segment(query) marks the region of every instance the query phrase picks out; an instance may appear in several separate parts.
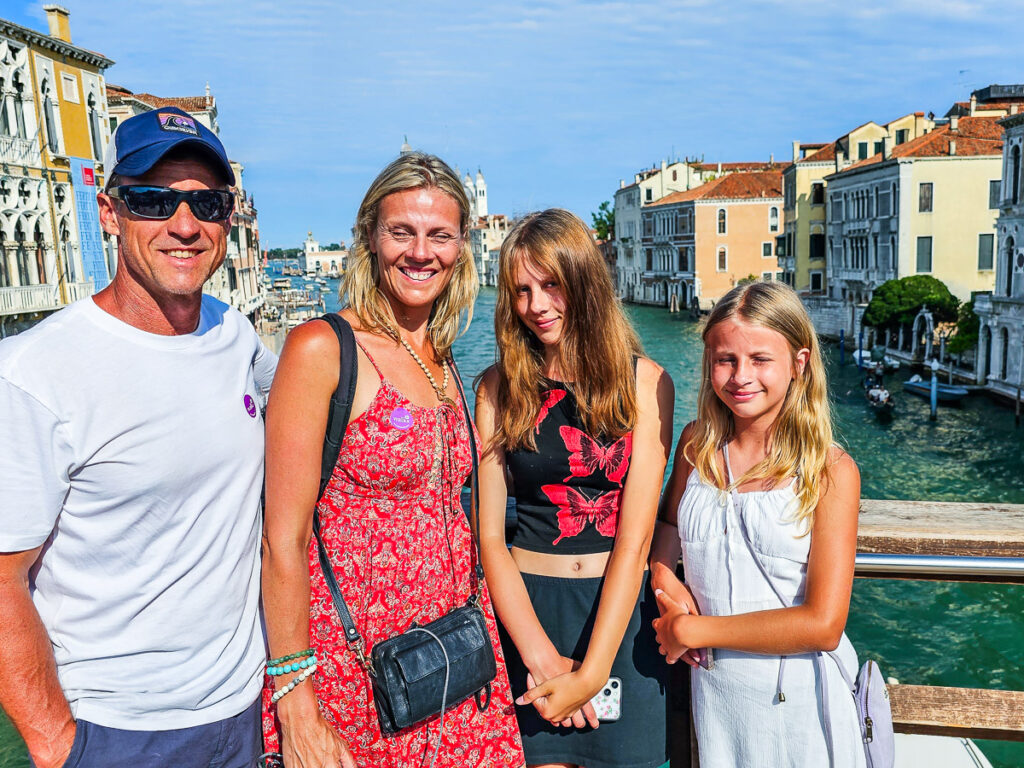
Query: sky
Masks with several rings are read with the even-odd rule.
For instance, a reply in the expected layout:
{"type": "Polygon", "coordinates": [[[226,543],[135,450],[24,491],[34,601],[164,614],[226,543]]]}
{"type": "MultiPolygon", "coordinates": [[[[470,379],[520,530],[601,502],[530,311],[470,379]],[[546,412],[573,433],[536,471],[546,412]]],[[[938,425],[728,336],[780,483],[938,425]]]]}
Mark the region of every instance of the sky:
{"type": "MultiPolygon", "coordinates": [[[[791,160],[793,141],[829,142],[870,119],[882,123],[915,110],[943,115],[952,103],[991,83],[1024,83],[1020,46],[1024,0],[858,0],[841,3],[828,0],[664,0],[654,3],[547,0],[543,2],[331,2],[327,0],[178,0],[168,3],[127,0],[60,0],[70,12],[72,42],[116,61],[106,74],[109,83],[162,96],[202,95],[207,81],[217,101],[221,136],[231,156],[245,165],[244,186],[255,195],[263,247],[298,247],[310,229],[322,244],[351,239],[351,226],[363,194],[380,169],[397,155],[403,141],[486,178],[490,212],[513,216],[552,206],[568,208],[585,219],[638,171],[672,158],[702,157],[707,161],[791,160]]],[[[0,17],[46,32],[43,1],[0,0],[0,17]]]]}

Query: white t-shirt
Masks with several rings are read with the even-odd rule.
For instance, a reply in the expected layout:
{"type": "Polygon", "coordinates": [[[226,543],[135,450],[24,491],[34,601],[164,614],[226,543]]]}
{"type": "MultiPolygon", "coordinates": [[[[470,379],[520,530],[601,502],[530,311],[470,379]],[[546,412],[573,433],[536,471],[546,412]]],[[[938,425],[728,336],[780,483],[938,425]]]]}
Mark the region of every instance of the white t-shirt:
{"type": "Polygon", "coordinates": [[[104,312],[91,298],[77,302],[25,332],[0,342],[0,551],[22,551],[45,545],[32,573],[33,600],[51,639],[61,684],[76,717],[109,727],[133,730],[167,730],[205,724],[236,715],[252,704],[260,691],[265,651],[259,616],[260,496],[263,476],[264,430],[260,409],[276,368],[276,356],[264,348],[247,318],[215,299],[204,295],[199,326],[193,334],[163,337],[139,330],[104,312]]]}

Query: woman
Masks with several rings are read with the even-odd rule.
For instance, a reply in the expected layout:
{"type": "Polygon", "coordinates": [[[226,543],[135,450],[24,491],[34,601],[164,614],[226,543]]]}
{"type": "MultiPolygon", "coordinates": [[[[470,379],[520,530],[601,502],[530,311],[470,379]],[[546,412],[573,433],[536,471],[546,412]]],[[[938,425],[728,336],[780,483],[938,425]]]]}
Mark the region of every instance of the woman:
{"type": "MultiPolygon", "coordinates": [[[[381,736],[368,675],[348,648],[319,564],[310,526],[314,505],[318,505],[323,535],[341,591],[367,647],[435,619],[464,604],[470,593],[473,546],[470,531],[457,499],[472,465],[466,419],[447,361],[461,322],[468,323],[478,279],[466,240],[470,206],[458,177],[437,157],[410,152],[388,165],[371,185],[359,209],[354,244],[343,288],[350,306],[341,315],[353,328],[358,346],[357,382],[351,415],[339,459],[321,501],[316,499],[329,400],[339,380],[339,343],[327,322],[309,322],[292,331],[284,348],[267,409],[267,505],[264,542],[263,597],[271,656],[316,660],[315,674],[281,695],[294,676],[277,674],[264,693],[266,749],[283,753],[285,766],[409,766],[430,763],[439,730],[438,716],[391,736],[381,736]],[[273,687],[281,698],[271,704],[273,687]]],[[[482,713],[472,698],[446,712],[436,766],[522,766],[523,758],[501,653],[491,703],[482,713]]],[[[493,643],[498,639],[486,590],[481,595],[493,643]]]]}
{"type": "Polygon", "coordinates": [[[528,216],[513,227],[502,247],[495,318],[499,361],[482,376],[475,415],[485,448],[481,468],[481,549],[486,576],[504,631],[503,644],[519,706],[518,713],[528,765],[653,768],[665,763],[665,671],[650,624],[657,612],[645,568],[672,431],[673,386],[669,377],[657,364],[641,356],[640,343],[619,305],[606,267],[585,224],[568,211],[553,209],[528,216]],[[618,720],[599,723],[590,700],[607,685],[614,698],[620,695],[618,720]],[[510,491],[517,500],[518,524],[508,549],[505,538],[504,507],[510,491]],[[612,687],[609,676],[622,682],[612,687]]]}

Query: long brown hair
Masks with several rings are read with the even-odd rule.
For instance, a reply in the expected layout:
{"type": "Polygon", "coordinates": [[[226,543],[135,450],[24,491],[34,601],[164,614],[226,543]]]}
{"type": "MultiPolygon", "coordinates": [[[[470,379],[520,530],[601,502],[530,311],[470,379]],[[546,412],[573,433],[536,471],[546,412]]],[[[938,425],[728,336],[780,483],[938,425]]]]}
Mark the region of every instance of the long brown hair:
{"type": "Polygon", "coordinates": [[[453,273],[445,289],[435,301],[428,327],[428,336],[440,360],[446,359],[457,336],[468,327],[472,317],[472,310],[479,286],[477,273],[468,238],[470,204],[461,182],[449,166],[436,156],[418,152],[410,152],[400,156],[383,169],[370,186],[359,208],[349,262],[340,293],[366,329],[400,340],[399,329],[390,305],[380,287],[379,261],[369,248],[369,232],[377,228],[381,201],[390,194],[420,188],[436,188],[454,199],[460,210],[460,231],[463,241],[453,273]]]}
{"type": "Polygon", "coordinates": [[[828,469],[828,456],[834,441],[825,370],[816,332],[802,303],[791,287],[777,282],[755,282],[733,288],[716,304],[706,320],[702,334],[705,343],[695,432],[685,448],[685,455],[703,480],[717,487],[728,487],[718,463],[717,452],[734,433],[733,412],[718,398],[711,385],[711,359],[706,343],[711,329],[725,320],[736,318],[752,325],[770,329],[782,334],[789,346],[794,364],[798,350],[806,348],[810,353],[803,372],[792,381],[770,434],[770,448],[765,458],[732,483],[732,488],[760,478],[776,484],[795,476],[800,480],[795,488],[799,503],[793,519],[806,522],[809,533],[828,469]]]}
{"type": "Polygon", "coordinates": [[[507,449],[525,448],[535,451],[534,427],[541,405],[543,345],[518,317],[516,275],[519,264],[526,260],[554,278],[562,290],[566,305],[559,347],[560,374],[576,397],[582,422],[589,433],[614,439],[634,429],[637,414],[634,357],[643,354],[640,341],[621,307],[607,267],[586,225],[575,215],[563,209],[550,209],[526,216],[511,229],[501,248],[495,319],[499,375],[497,397],[502,409],[494,440],[507,449]]]}

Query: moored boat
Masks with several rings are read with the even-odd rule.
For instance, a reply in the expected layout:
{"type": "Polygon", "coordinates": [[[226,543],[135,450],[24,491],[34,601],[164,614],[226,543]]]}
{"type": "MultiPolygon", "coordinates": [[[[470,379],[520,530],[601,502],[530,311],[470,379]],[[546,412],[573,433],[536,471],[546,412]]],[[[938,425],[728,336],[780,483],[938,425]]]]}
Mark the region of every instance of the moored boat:
{"type": "MultiPolygon", "coordinates": [[[[969,394],[969,390],[963,387],[940,383],[937,383],[937,399],[939,403],[948,404],[956,404],[969,394]]],[[[929,399],[931,395],[931,383],[922,379],[919,375],[915,375],[903,384],[904,391],[929,399]]]]}

